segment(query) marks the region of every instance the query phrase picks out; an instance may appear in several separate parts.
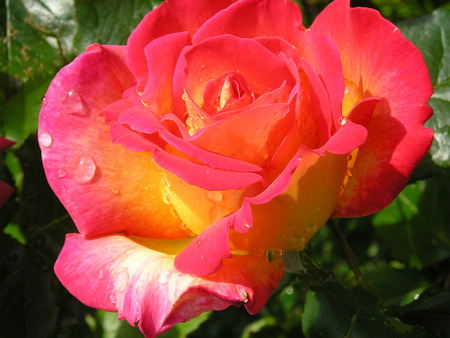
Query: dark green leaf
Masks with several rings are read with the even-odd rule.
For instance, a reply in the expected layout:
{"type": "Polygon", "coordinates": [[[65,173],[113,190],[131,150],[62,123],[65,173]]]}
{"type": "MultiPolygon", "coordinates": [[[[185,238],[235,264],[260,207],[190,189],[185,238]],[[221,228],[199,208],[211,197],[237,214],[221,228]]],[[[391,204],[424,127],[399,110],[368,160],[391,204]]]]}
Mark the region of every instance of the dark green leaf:
{"type": "Polygon", "coordinates": [[[394,256],[414,268],[422,268],[450,256],[450,230],[447,223],[450,218],[449,200],[450,192],[449,174],[437,176],[430,180],[419,182],[408,186],[390,206],[376,214],[373,220],[377,233],[389,246],[394,256]]]}
{"type": "Polygon", "coordinates": [[[39,11],[39,15],[34,15],[32,10],[38,2],[35,1],[17,0],[15,1],[7,1],[7,54],[7,67],[3,66],[2,68],[7,68],[7,73],[12,76],[24,79],[40,77],[45,77],[54,74],[57,69],[63,65],[63,60],[59,50],[58,41],[46,27],[39,25],[44,21],[43,12],[39,11]]]}
{"type": "Polygon", "coordinates": [[[38,127],[38,119],[41,106],[41,101],[47,89],[51,79],[47,79],[47,80],[34,83],[27,83],[22,86],[17,93],[6,102],[2,108],[4,120],[3,127],[5,131],[5,137],[15,141],[18,145],[22,144],[29,135],[36,132],[38,127]]]}
{"type": "Polygon", "coordinates": [[[411,327],[406,327],[402,326],[401,330],[397,330],[391,323],[392,319],[386,317],[380,306],[380,301],[373,294],[359,286],[351,288],[347,288],[337,281],[328,280],[317,284],[307,295],[302,321],[303,329],[306,337],[324,337],[329,338],[356,337],[365,337],[369,336],[378,337],[420,337],[411,327]]]}
{"type": "Polygon", "coordinates": [[[445,291],[441,292],[431,289],[423,293],[418,300],[404,307],[391,309],[392,314],[397,316],[406,322],[420,325],[425,328],[428,333],[430,333],[430,337],[450,337],[450,291],[445,291]]]}
{"type": "Polygon", "coordinates": [[[100,1],[81,0],[76,2],[76,19],[79,24],[77,31],[74,37],[74,49],[77,54],[83,52],[86,47],[94,42],[102,44],[125,44],[130,34],[145,15],[153,9],[161,1],[153,0],[146,0],[124,1],[120,0],[100,1]]]}

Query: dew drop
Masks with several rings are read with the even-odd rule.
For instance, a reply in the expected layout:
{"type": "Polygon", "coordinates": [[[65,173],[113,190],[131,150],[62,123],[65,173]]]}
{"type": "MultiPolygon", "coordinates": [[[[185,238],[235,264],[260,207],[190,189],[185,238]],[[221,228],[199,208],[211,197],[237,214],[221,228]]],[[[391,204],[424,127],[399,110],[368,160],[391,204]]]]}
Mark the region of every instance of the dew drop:
{"type": "Polygon", "coordinates": [[[168,205],[171,205],[171,201],[170,194],[168,190],[165,190],[162,196],[163,202],[168,205]]]}
{"type": "Polygon", "coordinates": [[[347,157],[347,161],[351,161],[352,159],[353,158],[351,154],[350,153],[347,157]]]}
{"type": "Polygon", "coordinates": [[[202,240],[197,240],[196,242],[196,246],[199,247],[200,247],[201,243],[202,245],[202,240]]]}
{"type": "Polygon", "coordinates": [[[203,78],[201,77],[197,80],[200,82],[204,81],[203,80],[203,78]]]}
{"type": "Polygon", "coordinates": [[[347,120],[348,119],[344,116],[340,116],[338,120],[338,123],[343,126],[344,125],[346,124],[347,120]]]}
{"type": "Polygon", "coordinates": [[[48,148],[53,144],[53,138],[51,134],[44,132],[39,134],[38,140],[41,146],[48,148]]]}
{"type": "Polygon", "coordinates": [[[86,109],[80,96],[76,91],[72,89],[67,94],[62,100],[62,103],[64,108],[68,114],[72,114],[81,116],[85,116],[87,113],[87,109],[86,109]]]}
{"type": "Polygon", "coordinates": [[[116,195],[119,195],[120,193],[121,192],[117,189],[112,189],[112,193],[116,195]]]}
{"type": "Polygon", "coordinates": [[[206,67],[206,65],[205,64],[201,64],[200,67],[201,69],[205,69],[206,67]]]}
{"type": "Polygon", "coordinates": [[[59,169],[57,172],[57,177],[59,178],[63,178],[67,176],[67,171],[64,169],[59,169]]]}
{"type": "Polygon", "coordinates": [[[353,169],[351,168],[347,168],[347,170],[346,175],[350,177],[354,176],[353,175],[353,169]]]}
{"type": "Polygon", "coordinates": [[[200,258],[202,261],[204,258],[204,257],[201,253],[200,258]]]}
{"type": "Polygon", "coordinates": [[[93,159],[88,155],[82,155],[76,163],[74,170],[74,181],[79,184],[86,184],[90,182],[93,178],[95,174],[96,169],[96,165],[93,159]]]}
{"type": "Polygon", "coordinates": [[[214,203],[218,203],[222,202],[223,198],[223,194],[219,191],[210,191],[206,192],[206,199],[211,202],[214,203]]]}
{"type": "Polygon", "coordinates": [[[103,278],[103,272],[100,268],[98,275],[98,278],[101,279],[103,278]]]}
{"type": "Polygon", "coordinates": [[[44,107],[48,104],[48,102],[45,97],[45,94],[42,98],[41,102],[41,106],[44,107]]]}
{"type": "Polygon", "coordinates": [[[182,230],[188,230],[188,228],[185,223],[181,223],[180,227],[181,227],[182,230]]]}
{"type": "Polygon", "coordinates": [[[115,280],[114,281],[114,286],[118,292],[123,293],[125,290],[127,286],[129,281],[129,277],[128,270],[125,268],[124,268],[120,270],[115,280]]]}
{"type": "Polygon", "coordinates": [[[113,294],[112,293],[109,297],[109,301],[114,305],[116,302],[116,296],[113,294]]]}

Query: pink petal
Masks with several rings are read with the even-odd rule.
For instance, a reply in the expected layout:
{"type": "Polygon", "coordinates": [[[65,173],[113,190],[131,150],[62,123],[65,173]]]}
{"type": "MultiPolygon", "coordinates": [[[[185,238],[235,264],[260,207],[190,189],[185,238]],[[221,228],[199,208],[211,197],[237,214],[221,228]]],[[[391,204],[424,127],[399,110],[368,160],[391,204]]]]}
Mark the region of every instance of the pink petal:
{"type": "Polygon", "coordinates": [[[262,177],[256,173],[240,172],[227,171],[225,170],[212,168],[202,164],[195,163],[190,161],[170,154],[162,150],[156,149],[153,153],[153,157],[156,163],[163,168],[176,175],[181,179],[188,183],[202,188],[208,190],[218,190],[241,189],[245,188],[255,183],[264,181],[262,177]]]}
{"type": "Polygon", "coordinates": [[[130,151],[119,145],[114,145],[110,138],[110,127],[99,114],[103,109],[112,103],[121,100],[124,90],[122,83],[108,61],[111,56],[107,50],[96,50],[84,53],[60,71],[51,84],[46,95],[46,103],[41,110],[38,136],[42,152],[43,165],[49,182],[53,190],[69,212],[78,228],[83,234],[88,235],[116,232],[161,238],[178,238],[188,236],[188,232],[180,228],[181,221],[173,212],[172,207],[164,202],[160,188],[161,173],[152,164],[151,153],[130,151]]]}
{"type": "Polygon", "coordinates": [[[364,8],[350,8],[348,0],[337,0],[330,4],[316,19],[310,29],[328,36],[333,40],[339,52],[342,62],[342,67],[345,81],[358,90],[362,98],[373,96],[383,98],[383,102],[378,105],[371,120],[367,126],[368,138],[364,146],[359,149],[354,169],[354,174],[351,178],[334,215],[338,217],[353,217],[372,213],[388,205],[404,187],[415,166],[422,160],[432,141],[433,132],[422,125],[431,115],[431,109],[425,105],[431,95],[433,90],[426,66],[420,53],[401,33],[393,24],[382,18],[378,12],[364,8]]]}
{"type": "Polygon", "coordinates": [[[220,270],[213,276],[203,278],[181,273],[174,268],[173,255],[179,252],[188,242],[184,240],[173,241],[163,240],[135,240],[119,235],[113,235],[86,239],[77,234],[70,234],[55,265],[55,272],[66,288],[86,305],[109,311],[118,311],[119,319],[126,319],[132,326],[137,324],[146,337],[153,337],[169,329],[177,323],[186,321],[197,316],[203,312],[211,310],[221,310],[231,305],[244,304],[250,313],[255,313],[261,310],[271,293],[277,285],[283,273],[282,265],[279,260],[269,263],[264,259],[251,256],[234,256],[226,261],[220,270]]]}
{"type": "Polygon", "coordinates": [[[190,43],[190,37],[188,32],[178,32],[180,33],[169,34],[154,40],[145,47],[145,53],[147,61],[149,75],[147,84],[142,94],[142,99],[148,109],[159,115],[172,111],[172,84],[175,67],[179,56],[183,48],[190,43]]]}

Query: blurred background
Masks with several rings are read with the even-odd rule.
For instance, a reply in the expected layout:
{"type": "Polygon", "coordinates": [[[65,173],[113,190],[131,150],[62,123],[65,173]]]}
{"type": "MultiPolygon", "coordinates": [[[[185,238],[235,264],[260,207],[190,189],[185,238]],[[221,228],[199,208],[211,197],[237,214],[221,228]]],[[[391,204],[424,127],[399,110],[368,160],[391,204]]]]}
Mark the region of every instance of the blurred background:
{"type": "MultiPolygon", "coordinates": [[[[435,139],[430,152],[414,173],[407,187],[387,209],[368,217],[351,219],[337,219],[322,228],[313,238],[304,252],[284,254],[287,272],[266,306],[259,314],[251,316],[242,308],[231,307],[224,311],[204,314],[165,333],[161,337],[450,337],[450,174],[449,170],[450,142],[450,5],[448,1],[430,0],[353,0],[352,6],[372,7],[380,11],[384,17],[398,25],[403,34],[421,50],[429,69],[435,92],[429,103],[435,112],[427,126],[435,130],[435,139]]],[[[16,142],[15,146],[0,152],[0,179],[15,187],[15,192],[0,210],[0,337],[83,337],[110,338],[141,337],[139,330],[117,319],[117,314],[100,311],[86,307],[67,292],[54,275],[53,265],[62,247],[66,233],[77,232],[72,221],[47,184],[42,167],[36,135],[41,101],[51,80],[59,70],[92,43],[111,44],[125,44],[128,36],[146,13],[160,3],[154,0],[123,1],[119,0],[1,0],[0,5],[0,135],[16,142]]],[[[298,2],[303,13],[305,26],[309,26],[317,15],[331,1],[303,0],[298,2]]]]}

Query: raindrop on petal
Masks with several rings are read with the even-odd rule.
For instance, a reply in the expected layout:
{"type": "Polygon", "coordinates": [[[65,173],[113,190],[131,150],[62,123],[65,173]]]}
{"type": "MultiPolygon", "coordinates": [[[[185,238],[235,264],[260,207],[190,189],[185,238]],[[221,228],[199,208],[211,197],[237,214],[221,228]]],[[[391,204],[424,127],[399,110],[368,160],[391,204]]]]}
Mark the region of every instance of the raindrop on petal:
{"type": "Polygon", "coordinates": [[[114,281],[114,286],[118,292],[123,293],[127,287],[129,281],[129,277],[128,270],[125,268],[124,268],[120,270],[115,280],[114,281]]]}
{"type": "Polygon", "coordinates": [[[200,247],[201,243],[202,245],[202,240],[197,240],[196,242],[196,246],[199,247],[200,247]]]}
{"type": "Polygon", "coordinates": [[[67,176],[67,171],[64,169],[59,169],[57,172],[58,179],[59,178],[65,178],[63,177],[67,176]]]}
{"type": "Polygon", "coordinates": [[[338,120],[338,123],[343,126],[344,125],[346,124],[347,120],[348,119],[344,116],[340,116],[338,120]]]}
{"type": "Polygon", "coordinates": [[[86,184],[90,182],[93,178],[95,174],[96,169],[96,165],[93,159],[88,155],[82,155],[76,163],[73,174],[74,176],[74,181],[79,184],[86,184]]]}
{"type": "Polygon", "coordinates": [[[66,113],[84,116],[87,114],[87,109],[86,109],[80,96],[76,91],[72,89],[67,94],[62,100],[62,103],[66,113]]]}
{"type": "Polygon", "coordinates": [[[41,146],[48,148],[53,144],[53,138],[51,134],[44,132],[43,132],[39,134],[38,139],[39,142],[41,146]]]}
{"type": "Polygon", "coordinates": [[[109,301],[114,305],[116,302],[116,296],[113,294],[112,293],[109,297],[109,301]]]}

